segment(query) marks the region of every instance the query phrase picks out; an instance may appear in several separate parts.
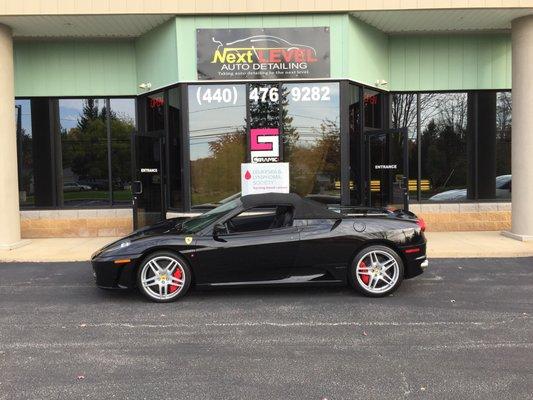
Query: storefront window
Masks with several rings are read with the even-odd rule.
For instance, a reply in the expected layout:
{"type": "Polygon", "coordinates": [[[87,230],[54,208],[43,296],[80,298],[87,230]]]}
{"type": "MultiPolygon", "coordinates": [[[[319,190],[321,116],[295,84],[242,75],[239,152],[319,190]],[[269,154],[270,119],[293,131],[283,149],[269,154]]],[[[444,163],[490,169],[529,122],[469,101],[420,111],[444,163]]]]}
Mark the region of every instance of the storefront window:
{"type": "Polygon", "coordinates": [[[279,93],[279,86],[276,82],[275,84],[251,84],[249,90],[249,108],[250,128],[280,128],[280,111],[282,104],[286,106],[287,97],[287,93],[279,93]]]}
{"type": "Polygon", "coordinates": [[[421,136],[420,140],[421,146],[421,182],[428,182],[428,190],[421,191],[421,198],[431,201],[447,201],[452,202],[466,200],[467,173],[467,93],[433,93],[420,95],[421,107],[421,136]]]}
{"type": "Polygon", "coordinates": [[[349,115],[350,168],[350,181],[349,185],[350,193],[350,204],[354,205],[362,203],[363,177],[363,166],[361,154],[362,154],[363,139],[362,137],[361,122],[360,87],[350,83],[349,88],[349,107],[348,111],[349,115]]]}
{"type": "Polygon", "coordinates": [[[111,161],[113,185],[113,203],[118,204],[131,204],[131,138],[135,128],[135,99],[110,99],[110,105],[111,111],[110,115],[111,121],[111,161]]]}
{"type": "Polygon", "coordinates": [[[340,196],[340,126],[339,103],[339,83],[305,83],[300,84],[284,84],[281,88],[283,111],[283,160],[290,163],[290,173],[291,191],[304,196],[308,196],[329,203],[338,203],[340,196]]]}
{"type": "Polygon", "coordinates": [[[61,99],[59,103],[59,111],[61,140],[62,162],[61,168],[62,186],[60,205],[73,206],[94,206],[109,205],[109,192],[106,119],[108,110],[105,109],[104,99],[61,99]]]}
{"type": "Polygon", "coordinates": [[[191,191],[191,203],[193,207],[199,207],[211,205],[239,193],[241,189],[240,174],[240,164],[246,161],[246,94],[245,85],[192,85],[188,87],[190,167],[191,191]]]}
{"type": "Polygon", "coordinates": [[[169,138],[168,142],[169,160],[168,172],[169,200],[169,208],[178,209],[182,208],[182,181],[181,170],[182,160],[181,155],[180,126],[179,122],[180,116],[180,90],[177,88],[173,88],[168,91],[169,105],[168,109],[169,119],[169,138]]]}
{"type": "MultiPolygon", "coordinates": [[[[408,135],[409,179],[409,191],[416,199],[417,189],[418,165],[417,120],[417,93],[410,93],[408,94],[393,94],[391,104],[391,116],[392,128],[407,128],[408,135]]],[[[427,191],[429,188],[425,184],[420,190],[427,191]]],[[[402,145],[396,147],[401,151],[402,145]]],[[[401,160],[401,157],[396,158],[401,160]]]]}
{"type": "Polygon", "coordinates": [[[497,92],[496,115],[496,193],[496,197],[501,200],[510,201],[512,189],[511,180],[511,161],[512,107],[512,103],[511,92],[497,92]]]}
{"type": "Polygon", "coordinates": [[[35,201],[35,193],[34,189],[35,183],[34,176],[33,143],[31,120],[31,106],[29,100],[16,100],[15,116],[17,125],[18,168],[19,188],[19,196],[21,206],[33,206],[35,201]]]}
{"type": "Polygon", "coordinates": [[[62,99],[36,98],[28,100],[16,100],[17,135],[19,174],[19,194],[21,207],[100,207],[115,204],[131,205],[131,135],[136,126],[135,99],[109,99],[111,112],[107,112],[106,99],[62,99]],[[112,176],[113,202],[111,202],[109,172],[112,176]],[[109,165],[108,149],[111,149],[111,165],[109,165]]]}

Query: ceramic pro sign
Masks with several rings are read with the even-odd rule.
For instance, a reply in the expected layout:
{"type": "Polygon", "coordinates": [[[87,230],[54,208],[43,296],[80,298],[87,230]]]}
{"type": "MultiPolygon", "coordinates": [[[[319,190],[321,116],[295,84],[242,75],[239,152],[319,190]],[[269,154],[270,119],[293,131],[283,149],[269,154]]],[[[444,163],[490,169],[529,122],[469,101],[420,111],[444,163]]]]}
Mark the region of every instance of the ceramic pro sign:
{"type": "Polygon", "coordinates": [[[242,195],[257,194],[274,192],[281,193],[289,193],[289,163],[241,163],[241,185],[242,195]]]}

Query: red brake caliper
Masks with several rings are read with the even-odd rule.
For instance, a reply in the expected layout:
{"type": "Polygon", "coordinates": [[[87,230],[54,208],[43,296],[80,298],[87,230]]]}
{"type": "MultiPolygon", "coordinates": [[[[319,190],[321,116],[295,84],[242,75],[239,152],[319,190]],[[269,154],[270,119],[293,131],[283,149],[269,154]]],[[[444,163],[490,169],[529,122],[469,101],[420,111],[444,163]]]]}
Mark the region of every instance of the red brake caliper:
{"type": "Polygon", "coordinates": [[[359,265],[359,274],[362,281],[365,285],[368,285],[370,278],[371,277],[367,274],[363,274],[363,272],[366,273],[368,272],[368,269],[364,261],[361,261],[359,265]]]}
{"type": "MultiPolygon", "coordinates": [[[[180,269],[178,268],[176,268],[176,269],[172,275],[176,278],[178,279],[182,279],[182,273],[180,269]]],[[[178,286],[176,285],[170,285],[168,291],[169,289],[169,293],[173,293],[174,292],[178,289],[178,286]]]]}

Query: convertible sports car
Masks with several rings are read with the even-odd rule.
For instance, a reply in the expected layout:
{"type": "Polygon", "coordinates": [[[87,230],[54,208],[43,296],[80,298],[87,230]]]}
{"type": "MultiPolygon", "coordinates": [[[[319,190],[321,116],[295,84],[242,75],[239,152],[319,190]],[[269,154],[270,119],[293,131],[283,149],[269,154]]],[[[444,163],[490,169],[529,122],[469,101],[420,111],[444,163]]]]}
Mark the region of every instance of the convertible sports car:
{"type": "Polygon", "coordinates": [[[425,223],[410,212],[367,208],[340,208],[334,211],[319,203],[291,194],[270,193],[244,196],[228,202],[201,215],[187,219],[170,219],[136,231],[122,239],[110,244],[93,254],[92,262],[96,284],[103,288],[138,288],[148,299],[158,302],[171,302],[184,295],[192,284],[199,286],[288,284],[308,283],[315,284],[348,284],[364,295],[374,297],[386,296],[396,290],[403,280],[419,275],[428,264],[426,254],[425,223]]]}

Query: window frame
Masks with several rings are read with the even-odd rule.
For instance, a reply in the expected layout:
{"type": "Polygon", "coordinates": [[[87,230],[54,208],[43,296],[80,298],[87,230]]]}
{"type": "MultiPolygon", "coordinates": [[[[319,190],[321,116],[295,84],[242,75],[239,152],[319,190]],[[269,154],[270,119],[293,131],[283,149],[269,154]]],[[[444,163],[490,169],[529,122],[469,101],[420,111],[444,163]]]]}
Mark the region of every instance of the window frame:
{"type": "MultiPolygon", "coordinates": [[[[409,202],[416,204],[437,204],[477,203],[500,202],[510,202],[510,199],[503,200],[496,197],[489,199],[479,199],[476,190],[475,197],[462,202],[452,201],[436,201],[428,203],[427,199],[422,199],[421,190],[422,162],[423,155],[421,151],[422,128],[420,123],[421,117],[420,99],[421,95],[430,94],[452,94],[463,93],[467,95],[467,101],[470,94],[487,92],[491,92],[496,94],[504,92],[511,94],[511,105],[512,103],[512,90],[507,88],[505,89],[498,88],[494,89],[459,90],[439,90],[417,91],[392,91],[388,93],[392,102],[392,96],[396,95],[415,94],[417,99],[416,115],[417,157],[417,186],[416,199],[412,198],[409,202]]],[[[470,157],[475,157],[477,152],[477,147],[472,154],[466,153],[467,163],[470,157]]],[[[392,112],[389,112],[389,118],[392,119],[392,112]]],[[[476,172],[475,178],[477,181],[478,177],[476,172]]],[[[467,120],[469,118],[467,109],[467,120]]],[[[469,135],[468,129],[467,125],[467,135],[469,135]]],[[[512,122],[511,127],[512,130],[512,122]]]]}
{"type": "Polygon", "coordinates": [[[219,222],[216,224],[222,224],[226,227],[227,233],[219,235],[223,237],[232,236],[239,236],[251,234],[260,235],[273,232],[278,231],[297,228],[294,224],[294,213],[295,207],[291,204],[280,203],[274,205],[264,204],[266,205],[257,206],[242,210],[236,214],[231,216],[230,217],[219,222]],[[293,213],[292,224],[293,225],[279,228],[272,228],[242,232],[229,232],[227,225],[227,223],[233,219],[238,217],[242,214],[249,212],[251,210],[264,207],[266,208],[271,207],[275,207],[276,209],[281,206],[282,207],[291,207],[293,213]]]}
{"type": "MultiPolygon", "coordinates": [[[[107,204],[78,206],[60,205],[58,200],[57,191],[63,189],[58,187],[53,187],[53,206],[39,207],[24,205],[19,203],[19,209],[24,211],[39,210],[61,210],[104,209],[131,209],[133,205],[122,203],[113,203],[113,187],[111,166],[112,159],[110,151],[111,147],[111,136],[112,138],[110,113],[107,113],[106,120],[106,148],[108,153],[107,157],[108,179],[108,199],[107,204]]],[[[55,101],[57,106],[57,111],[56,118],[50,118],[49,124],[50,135],[57,135],[56,130],[60,130],[59,100],[71,100],[102,99],[108,108],[112,99],[130,99],[133,101],[135,122],[134,130],[138,130],[138,123],[137,100],[139,96],[130,95],[128,96],[121,96],[117,95],[109,96],[92,95],[90,96],[15,96],[15,107],[17,101],[30,101],[34,99],[46,99],[51,107],[55,101]]],[[[50,168],[56,180],[58,175],[56,164],[56,157],[62,157],[62,151],[61,154],[54,154],[50,168]]],[[[133,179],[133,160],[132,158],[131,178],[133,179]]],[[[20,176],[20,170],[21,166],[18,162],[17,171],[20,176]]],[[[17,142],[19,139],[19,133],[17,128],[16,130],[17,142]]],[[[130,146],[132,146],[133,134],[130,137],[130,146]]],[[[18,161],[19,155],[16,156],[18,161]]]]}

